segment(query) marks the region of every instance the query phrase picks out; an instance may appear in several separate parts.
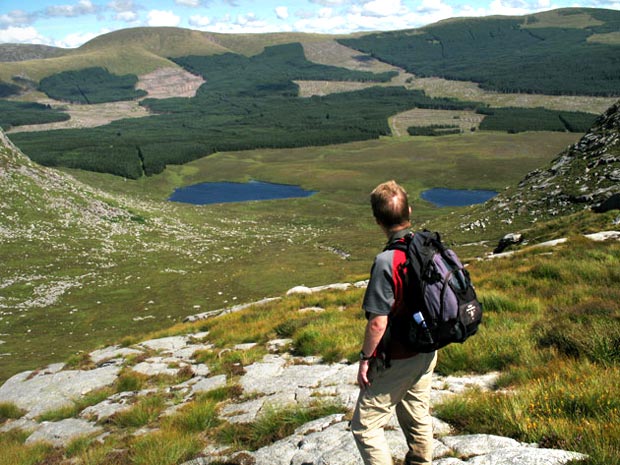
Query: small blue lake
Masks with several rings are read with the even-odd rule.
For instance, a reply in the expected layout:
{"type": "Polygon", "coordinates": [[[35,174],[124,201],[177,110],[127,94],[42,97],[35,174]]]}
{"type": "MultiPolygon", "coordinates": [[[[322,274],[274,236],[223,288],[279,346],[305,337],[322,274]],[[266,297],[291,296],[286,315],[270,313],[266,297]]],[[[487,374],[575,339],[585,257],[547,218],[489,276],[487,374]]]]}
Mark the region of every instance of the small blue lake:
{"type": "Polygon", "coordinates": [[[176,189],[168,200],[176,202],[188,203],[196,205],[201,205],[219,203],[239,202],[265,200],[291,198],[307,197],[312,195],[316,192],[305,190],[298,186],[292,185],[269,183],[257,181],[251,181],[247,183],[219,182],[209,182],[197,184],[176,189]]]}
{"type": "Polygon", "coordinates": [[[432,188],[421,193],[421,198],[439,207],[454,206],[464,206],[482,203],[492,198],[498,194],[497,192],[489,190],[465,190],[441,188],[432,188]]]}

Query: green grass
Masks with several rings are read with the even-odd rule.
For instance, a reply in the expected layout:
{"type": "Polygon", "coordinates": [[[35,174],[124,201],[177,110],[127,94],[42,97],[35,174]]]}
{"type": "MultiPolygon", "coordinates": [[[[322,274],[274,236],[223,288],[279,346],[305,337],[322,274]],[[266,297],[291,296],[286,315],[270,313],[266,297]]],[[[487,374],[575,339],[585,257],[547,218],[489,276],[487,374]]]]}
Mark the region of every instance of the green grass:
{"type": "Polygon", "coordinates": [[[272,406],[268,408],[252,423],[248,424],[238,423],[225,425],[217,431],[217,439],[223,443],[232,445],[235,449],[248,450],[255,450],[291,435],[296,428],[312,420],[336,413],[344,413],[344,409],[338,405],[326,403],[319,403],[308,406],[272,406]]]}
{"type": "MultiPolygon", "coordinates": [[[[503,189],[557,154],[560,149],[577,138],[572,134],[530,133],[517,134],[479,133],[438,138],[395,138],[325,147],[221,153],[181,166],[171,166],[160,175],[129,182],[113,176],[74,171],[70,174],[111,194],[98,196],[110,207],[119,206],[129,213],[125,220],[99,220],[91,226],[64,220],[80,218],[73,208],[41,208],[47,204],[73,202],[86,212],[88,203],[82,196],[56,187],[50,192],[15,179],[8,214],[17,215],[25,232],[34,224],[43,235],[29,237],[20,235],[0,248],[6,279],[16,280],[1,290],[8,304],[16,307],[34,299],[54,282],[72,284],[44,309],[35,307],[19,314],[3,315],[3,351],[13,354],[0,360],[0,380],[25,369],[34,368],[128,338],[135,340],[153,331],[167,328],[191,314],[278,295],[299,284],[311,286],[366,278],[373,255],[382,246],[383,238],[369,214],[368,193],[380,182],[394,177],[407,187],[413,204],[415,228],[428,227],[448,232],[447,238],[462,243],[490,239],[488,244],[466,249],[475,256],[491,249],[507,229],[486,230],[482,236],[458,231],[458,215],[433,207],[417,197],[425,188],[440,187],[503,189]],[[319,192],[311,198],[196,207],[162,202],[176,187],[203,181],[242,181],[250,179],[293,184],[319,192]],[[344,261],[334,250],[350,254],[344,261]],[[140,215],[142,222],[130,220],[140,215]]],[[[79,365],[80,354],[72,363],[79,365]]]]}
{"type": "Polygon", "coordinates": [[[128,410],[124,410],[116,413],[110,420],[115,426],[123,428],[139,428],[146,425],[155,422],[165,407],[165,400],[163,396],[158,394],[149,394],[142,397],[128,410]]]}
{"type": "Polygon", "coordinates": [[[588,463],[594,465],[619,464],[620,408],[616,396],[612,395],[620,377],[620,309],[618,296],[614,286],[620,261],[620,246],[616,243],[595,243],[579,238],[574,238],[551,254],[534,251],[506,259],[483,263],[471,263],[470,270],[480,289],[480,297],[485,306],[485,318],[480,334],[473,337],[462,346],[450,346],[440,352],[438,371],[454,371],[460,366],[465,369],[501,369],[499,384],[503,389],[495,393],[473,392],[435,407],[437,415],[458,427],[460,431],[507,435],[526,442],[538,442],[541,446],[574,450],[591,455],[588,463]]]}
{"type": "Polygon", "coordinates": [[[166,430],[139,437],[131,444],[131,450],[130,454],[131,462],[136,465],[174,465],[189,460],[199,452],[203,447],[202,443],[196,436],[179,433],[173,430],[166,430]]]}
{"type": "Polygon", "coordinates": [[[22,417],[26,413],[12,402],[0,402],[0,424],[8,419],[17,419],[22,417]]]}
{"type": "Polygon", "coordinates": [[[2,452],[0,455],[0,465],[36,465],[41,463],[45,463],[44,460],[53,458],[54,450],[51,445],[42,443],[36,443],[27,445],[23,444],[29,435],[18,430],[0,434],[0,445],[2,452]]]}
{"type": "Polygon", "coordinates": [[[217,414],[217,402],[207,398],[202,398],[185,406],[172,416],[166,419],[166,424],[168,428],[184,433],[199,433],[215,427],[221,423],[217,414]]]}
{"type": "Polygon", "coordinates": [[[81,411],[90,406],[98,404],[110,396],[114,391],[110,388],[102,388],[90,392],[74,400],[71,404],[51,410],[45,412],[37,417],[37,421],[41,422],[46,421],[59,421],[64,419],[76,417],[81,411]]]}

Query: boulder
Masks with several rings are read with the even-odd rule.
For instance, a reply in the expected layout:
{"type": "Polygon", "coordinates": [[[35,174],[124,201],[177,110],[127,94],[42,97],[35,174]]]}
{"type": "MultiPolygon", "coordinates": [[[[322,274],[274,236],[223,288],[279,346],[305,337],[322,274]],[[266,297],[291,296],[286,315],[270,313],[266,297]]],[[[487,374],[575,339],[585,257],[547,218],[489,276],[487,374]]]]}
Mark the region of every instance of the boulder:
{"type": "Polygon", "coordinates": [[[25,416],[29,418],[33,418],[47,411],[72,405],[73,400],[91,391],[111,385],[117,378],[120,368],[116,366],[108,366],[89,370],[70,370],[51,373],[24,372],[13,376],[0,387],[0,402],[11,402],[28,412],[25,416]]]}
{"type": "Polygon", "coordinates": [[[512,245],[520,244],[523,240],[523,235],[519,233],[509,233],[504,236],[499,242],[497,246],[492,253],[497,254],[503,252],[507,248],[512,245]]]}
{"type": "Polygon", "coordinates": [[[308,287],[304,286],[295,286],[287,291],[286,295],[303,294],[312,294],[312,290],[308,287]]]}
{"type": "Polygon", "coordinates": [[[614,194],[608,198],[598,205],[593,207],[592,210],[597,213],[603,213],[607,212],[611,210],[616,210],[620,209],[620,194],[614,194]]]}
{"type": "Polygon", "coordinates": [[[66,419],[58,422],[43,422],[39,428],[26,439],[26,444],[30,444],[36,442],[46,442],[59,447],[65,446],[74,439],[81,436],[86,436],[102,432],[104,429],[85,420],[79,419],[66,419]]]}

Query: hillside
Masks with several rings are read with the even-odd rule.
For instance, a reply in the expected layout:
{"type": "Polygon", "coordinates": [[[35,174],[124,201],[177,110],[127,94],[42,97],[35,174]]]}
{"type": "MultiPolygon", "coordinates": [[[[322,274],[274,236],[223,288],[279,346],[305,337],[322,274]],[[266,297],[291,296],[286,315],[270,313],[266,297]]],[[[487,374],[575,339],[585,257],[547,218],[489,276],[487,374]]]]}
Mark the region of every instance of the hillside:
{"type": "Polygon", "coordinates": [[[0,45],[0,62],[13,62],[33,60],[58,57],[63,55],[69,52],[69,50],[56,47],[34,44],[17,44],[5,43],[0,45]]]}
{"type": "Polygon", "coordinates": [[[507,233],[540,222],[561,217],[586,210],[595,209],[608,199],[620,193],[620,100],[599,117],[594,124],[578,142],[568,147],[548,164],[527,174],[518,184],[485,203],[483,207],[472,207],[462,218],[461,228],[468,230],[501,228],[507,233]]]}
{"type": "Polygon", "coordinates": [[[74,49],[43,49],[29,44],[7,45],[0,47],[1,56],[7,57],[4,63],[0,63],[0,81],[11,82],[14,76],[23,76],[35,81],[62,71],[77,70],[94,66],[102,66],[116,74],[145,74],[163,67],[177,66],[169,58],[192,55],[207,55],[231,53],[249,56],[259,54],[268,46],[298,42],[303,43],[312,43],[332,38],[329,36],[298,33],[260,34],[221,34],[171,27],[141,27],[121,30],[101,35],[74,49]],[[9,61],[10,57],[20,58],[9,61]]]}
{"type": "Polygon", "coordinates": [[[612,10],[573,8],[519,17],[464,18],[445,21],[418,29],[375,33],[352,39],[339,39],[340,43],[359,50],[381,60],[400,67],[418,76],[435,76],[456,80],[475,81],[484,88],[500,92],[536,93],[549,94],[618,96],[620,85],[619,61],[620,49],[617,32],[620,27],[620,12],[612,10]]]}
{"type": "Polygon", "coordinates": [[[134,28],[107,33],[57,57],[0,64],[0,94],[10,97],[2,102],[1,126],[7,131],[16,128],[12,140],[37,163],[107,173],[131,179],[160,174],[170,165],[183,164],[219,152],[265,148],[287,148],[321,146],[393,136],[499,131],[514,133],[529,131],[583,132],[620,86],[619,47],[613,40],[620,18],[614,11],[595,9],[569,9],[522,17],[459,18],[418,29],[344,37],[293,33],[246,35],[227,35],[175,28],[134,28]],[[511,93],[506,100],[480,90],[470,93],[464,80],[478,82],[483,88],[511,93]],[[141,83],[150,78],[149,90],[168,86],[168,78],[179,81],[166,92],[147,94],[141,83]],[[519,107],[488,108],[510,102],[519,107]],[[162,83],[153,83],[151,76],[161,76],[162,83]],[[76,106],[93,107],[91,111],[80,111],[76,106]],[[512,84],[503,83],[506,77],[517,81],[512,84]],[[523,97],[528,93],[540,94],[535,98],[523,97]],[[31,100],[43,105],[33,109],[31,100]],[[433,123],[445,127],[436,132],[433,123]]]}

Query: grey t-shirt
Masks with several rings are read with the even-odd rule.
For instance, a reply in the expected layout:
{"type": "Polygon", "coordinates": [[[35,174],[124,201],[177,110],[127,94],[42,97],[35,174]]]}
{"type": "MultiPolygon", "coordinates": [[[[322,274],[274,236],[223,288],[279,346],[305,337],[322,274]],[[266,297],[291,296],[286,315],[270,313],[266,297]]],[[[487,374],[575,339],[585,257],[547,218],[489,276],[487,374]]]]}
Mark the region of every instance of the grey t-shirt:
{"type": "MultiPolygon", "coordinates": [[[[363,301],[362,308],[367,312],[379,315],[387,315],[391,312],[398,297],[395,294],[399,291],[402,295],[402,284],[398,269],[406,260],[405,253],[399,253],[396,256],[396,250],[385,250],[376,256],[371,270],[369,282],[363,301]]],[[[392,243],[404,237],[411,232],[409,229],[403,229],[392,234],[389,239],[388,244],[392,243]]]]}
{"type": "Polygon", "coordinates": [[[394,250],[387,250],[377,255],[372,266],[369,282],[364,297],[362,308],[367,312],[379,315],[388,315],[391,311],[395,301],[393,279],[393,272],[394,250]]]}

